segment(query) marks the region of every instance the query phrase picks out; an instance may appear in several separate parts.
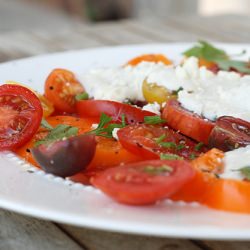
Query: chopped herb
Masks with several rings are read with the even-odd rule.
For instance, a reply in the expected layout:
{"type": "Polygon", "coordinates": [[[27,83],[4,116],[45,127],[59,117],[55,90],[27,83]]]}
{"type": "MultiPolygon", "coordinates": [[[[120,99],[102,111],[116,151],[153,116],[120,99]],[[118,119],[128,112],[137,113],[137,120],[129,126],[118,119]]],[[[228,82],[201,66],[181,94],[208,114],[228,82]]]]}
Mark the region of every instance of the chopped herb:
{"type": "Polygon", "coordinates": [[[167,172],[168,173],[173,171],[173,168],[167,165],[163,165],[159,167],[151,166],[147,166],[142,170],[145,172],[149,174],[155,175],[159,175],[163,174],[167,172]]]}
{"type": "Polygon", "coordinates": [[[43,139],[36,142],[35,145],[36,147],[42,144],[51,143],[55,141],[65,139],[63,138],[68,138],[72,136],[76,136],[78,133],[78,128],[72,126],[61,124],[54,128],[50,129],[50,131],[48,135],[43,139]]]}
{"type": "Polygon", "coordinates": [[[84,100],[88,100],[89,98],[89,97],[88,93],[84,92],[83,93],[77,94],[75,97],[76,100],[79,101],[84,100]]]}
{"type": "Polygon", "coordinates": [[[183,157],[181,157],[175,154],[162,154],[164,153],[160,154],[160,159],[163,160],[183,160],[183,157]]]}
{"type": "Polygon", "coordinates": [[[158,144],[162,142],[166,137],[165,133],[164,135],[163,133],[161,136],[155,139],[155,142],[158,144]]]}
{"type": "Polygon", "coordinates": [[[183,150],[181,149],[185,148],[185,144],[181,144],[177,145],[176,149],[179,150],[183,150]]]}
{"type": "Polygon", "coordinates": [[[166,123],[166,120],[160,118],[162,117],[159,116],[145,116],[144,119],[144,123],[147,124],[155,125],[157,124],[166,123]]]}
{"type": "Polygon", "coordinates": [[[178,89],[172,92],[172,94],[177,96],[179,92],[183,90],[183,87],[179,87],[178,89]]]}
{"type": "Polygon", "coordinates": [[[204,145],[204,143],[200,142],[197,144],[196,144],[194,149],[196,150],[194,151],[200,151],[201,149],[204,145]]]}
{"type": "Polygon", "coordinates": [[[127,98],[128,99],[126,99],[122,102],[125,104],[133,105],[133,101],[127,98]]]}
{"type": "MultiPolygon", "coordinates": [[[[197,45],[183,53],[186,57],[194,56],[198,58],[202,58],[208,61],[216,63],[220,69],[227,71],[231,69],[234,69],[242,73],[250,73],[250,63],[248,62],[236,60],[231,60],[225,51],[217,48],[210,44],[210,43],[203,41],[199,41],[197,45]]],[[[240,55],[244,54],[246,52],[244,49],[240,55]]]]}
{"type": "Polygon", "coordinates": [[[240,169],[234,171],[240,171],[240,173],[244,176],[246,180],[250,181],[250,166],[246,166],[240,169]]]}
{"type": "Polygon", "coordinates": [[[112,133],[115,128],[122,128],[126,126],[125,116],[124,114],[122,115],[121,116],[122,121],[121,124],[114,123],[110,124],[109,124],[112,120],[112,118],[103,113],[102,112],[100,119],[100,121],[96,129],[95,129],[87,133],[90,134],[94,134],[97,136],[101,136],[109,138],[113,138],[113,137],[112,133]]]}
{"type": "Polygon", "coordinates": [[[174,148],[174,149],[178,146],[173,142],[161,142],[158,144],[165,148],[174,148]]]}
{"type": "Polygon", "coordinates": [[[41,124],[41,126],[47,129],[47,130],[51,130],[54,128],[44,119],[42,119],[41,124]]]}
{"type": "Polygon", "coordinates": [[[196,157],[196,156],[193,152],[191,155],[190,153],[190,157],[189,155],[190,160],[194,160],[196,157]]]}

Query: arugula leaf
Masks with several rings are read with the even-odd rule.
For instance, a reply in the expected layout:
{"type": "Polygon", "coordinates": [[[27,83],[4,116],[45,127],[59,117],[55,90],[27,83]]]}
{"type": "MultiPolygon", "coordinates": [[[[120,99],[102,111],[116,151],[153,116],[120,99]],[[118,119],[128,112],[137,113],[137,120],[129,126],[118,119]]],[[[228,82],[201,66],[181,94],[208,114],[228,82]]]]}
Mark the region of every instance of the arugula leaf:
{"type": "Polygon", "coordinates": [[[121,124],[114,123],[110,124],[107,123],[110,123],[112,120],[112,118],[103,113],[102,112],[100,119],[100,121],[96,129],[95,129],[87,133],[90,134],[94,134],[97,136],[101,136],[109,138],[113,138],[113,137],[112,133],[115,128],[122,128],[126,126],[125,115],[121,115],[122,120],[121,124]]]}
{"type": "Polygon", "coordinates": [[[163,119],[162,120],[160,116],[145,116],[144,118],[144,122],[145,124],[154,125],[164,123],[167,121],[163,119]]]}
{"type": "Polygon", "coordinates": [[[59,124],[61,125],[58,125],[54,128],[50,129],[50,131],[48,135],[43,139],[38,141],[35,143],[35,147],[36,147],[42,144],[48,144],[58,140],[62,140],[62,139],[71,137],[72,136],[76,136],[78,133],[78,128],[76,127],[71,126],[63,124],[59,124]]]}
{"type": "Polygon", "coordinates": [[[90,99],[89,98],[89,96],[87,92],[83,92],[81,93],[76,95],[75,98],[77,101],[86,100],[90,99]]]}
{"type": "Polygon", "coordinates": [[[246,180],[250,181],[250,166],[245,166],[247,167],[244,167],[238,170],[239,172],[240,170],[240,173],[244,176],[246,180]]]}
{"type": "Polygon", "coordinates": [[[162,154],[164,153],[160,154],[160,159],[163,160],[183,160],[183,157],[181,157],[175,154],[162,154]]]}

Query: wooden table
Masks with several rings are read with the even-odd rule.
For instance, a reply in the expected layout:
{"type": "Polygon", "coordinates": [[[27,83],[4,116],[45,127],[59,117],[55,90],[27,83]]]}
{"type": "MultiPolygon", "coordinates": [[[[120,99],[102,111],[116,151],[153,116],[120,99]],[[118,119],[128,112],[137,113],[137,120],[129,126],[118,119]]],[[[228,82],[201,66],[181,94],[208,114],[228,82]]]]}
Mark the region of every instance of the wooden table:
{"type": "MultiPolygon", "coordinates": [[[[129,20],[96,24],[78,24],[72,25],[70,29],[57,30],[53,32],[40,30],[32,31],[13,31],[0,34],[0,62],[45,53],[109,45],[162,42],[187,41],[194,41],[201,39],[229,42],[243,42],[248,43],[250,40],[250,18],[233,16],[224,16],[226,17],[204,18],[192,17],[170,18],[162,20],[129,20]]],[[[6,250],[17,249],[21,250],[38,249],[69,249],[73,250],[77,249],[94,250],[158,250],[183,249],[196,250],[201,249],[210,250],[218,250],[222,249],[231,250],[235,249],[240,250],[250,249],[250,242],[230,242],[171,239],[128,235],[81,228],[36,219],[3,210],[0,210],[0,250],[6,250]]]]}

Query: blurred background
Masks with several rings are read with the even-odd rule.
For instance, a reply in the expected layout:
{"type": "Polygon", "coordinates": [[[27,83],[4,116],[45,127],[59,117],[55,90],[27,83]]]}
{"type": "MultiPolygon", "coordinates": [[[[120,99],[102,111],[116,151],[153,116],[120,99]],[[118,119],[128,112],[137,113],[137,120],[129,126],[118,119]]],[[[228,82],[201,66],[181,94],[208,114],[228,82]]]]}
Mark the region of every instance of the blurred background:
{"type": "Polygon", "coordinates": [[[67,26],[69,20],[75,22],[94,22],[116,20],[127,18],[136,18],[140,19],[147,18],[187,15],[202,16],[225,15],[231,14],[246,15],[250,15],[250,0],[0,0],[0,30],[8,30],[22,28],[52,28],[67,26]]]}

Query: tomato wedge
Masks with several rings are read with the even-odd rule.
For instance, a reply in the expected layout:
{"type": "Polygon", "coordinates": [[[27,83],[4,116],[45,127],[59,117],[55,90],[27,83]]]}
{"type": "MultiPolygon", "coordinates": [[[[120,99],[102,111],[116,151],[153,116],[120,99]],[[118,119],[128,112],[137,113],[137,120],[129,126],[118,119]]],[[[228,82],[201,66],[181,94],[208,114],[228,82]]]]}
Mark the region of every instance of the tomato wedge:
{"type": "Polygon", "coordinates": [[[0,87],[0,150],[12,150],[20,147],[30,140],[39,128],[43,113],[41,104],[37,96],[31,91],[29,89],[19,85],[6,84],[1,86],[0,87]]]}
{"type": "Polygon", "coordinates": [[[121,122],[122,120],[122,115],[125,115],[126,122],[129,124],[137,123],[139,122],[143,122],[145,116],[155,116],[155,114],[154,113],[137,108],[128,104],[125,104],[113,101],[101,100],[85,100],[81,101],[78,101],[76,106],[77,108],[77,112],[81,117],[86,118],[97,118],[99,119],[102,113],[104,113],[109,116],[111,117],[113,122],[121,122]]]}
{"type": "Polygon", "coordinates": [[[83,87],[72,72],[64,69],[54,69],[50,74],[46,80],[45,87],[45,96],[49,101],[53,103],[56,110],[69,113],[74,113],[75,111],[75,102],[76,104],[75,96],[80,93],[84,92],[84,88],[83,87]]]}
{"type": "Polygon", "coordinates": [[[152,204],[159,200],[166,198],[178,191],[183,185],[192,179],[194,175],[194,171],[189,163],[183,160],[171,161],[166,161],[155,160],[151,161],[146,161],[130,164],[109,169],[92,178],[91,183],[96,187],[102,190],[103,192],[119,202],[132,205],[143,205],[152,204]]]}
{"type": "Polygon", "coordinates": [[[168,101],[164,109],[162,114],[163,118],[167,120],[168,125],[174,129],[179,131],[183,134],[197,141],[202,142],[207,145],[208,143],[208,139],[211,132],[214,127],[214,123],[205,119],[204,119],[200,116],[189,111],[183,108],[178,101],[174,100],[169,100],[171,101],[168,101]]]}
{"type": "Polygon", "coordinates": [[[167,57],[162,54],[145,54],[140,56],[139,56],[132,59],[127,63],[128,65],[135,66],[140,63],[144,61],[151,62],[159,63],[159,62],[163,63],[167,65],[171,65],[173,63],[167,57]]]}
{"type": "Polygon", "coordinates": [[[138,124],[128,126],[119,130],[117,134],[120,142],[123,146],[125,148],[135,154],[140,155],[147,159],[158,159],[161,153],[166,154],[175,154],[189,160],[196,157],[200,155],[200,153],[206,151],[206,146],[199,145],[190,139],[182,135],[167,127],[163,127],[155,125],[138,124]]]}

